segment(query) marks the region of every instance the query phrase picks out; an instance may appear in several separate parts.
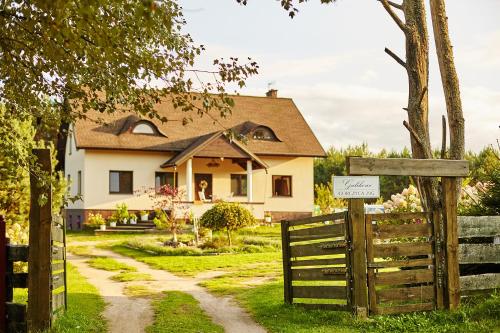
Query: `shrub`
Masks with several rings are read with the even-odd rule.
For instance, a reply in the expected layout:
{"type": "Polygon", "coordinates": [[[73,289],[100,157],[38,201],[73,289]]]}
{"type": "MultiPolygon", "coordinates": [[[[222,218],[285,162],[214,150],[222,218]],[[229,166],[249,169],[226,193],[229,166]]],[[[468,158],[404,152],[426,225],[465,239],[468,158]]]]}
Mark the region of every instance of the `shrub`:
{"type": "Polygon", "coordinates": [[[231,232],[246,226],[257,223],[251,212],[237,203],[225,202],[221,202],[215,204],[212,208],[204,213],[201,218],[200,221],[201,226],[214,230],[226,230],[229,244],[230,246],[232,245],[231,236],[231,232]]]}
{"type": "Polygon", "coordinates": [[[123,204],[117,204],[115,213],[113,214],[116,219],[121,222],[122,221],[125,219],[128,219],[129,217],[128,207],[126,203],[121,203],[123,204]]]}

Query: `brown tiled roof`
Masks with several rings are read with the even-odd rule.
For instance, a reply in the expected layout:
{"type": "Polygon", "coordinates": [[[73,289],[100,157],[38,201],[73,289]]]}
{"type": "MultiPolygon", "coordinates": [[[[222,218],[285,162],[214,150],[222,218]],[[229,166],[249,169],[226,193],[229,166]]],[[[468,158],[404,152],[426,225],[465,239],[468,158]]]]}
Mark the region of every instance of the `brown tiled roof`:
{"type": "Polygon", "coordinates": [[[246,159],[251,158],[258,168],[268,168],[267,164],[257,156],[247,149],[245,145],[237,140],[228,141],[230,140],[224,136],[224,130],[206,135],[202,136],[193,142],[190,146],[161,165],[161,167],[169,167],[181,165],[188,159],[192,157],[212,157],[216,156],[225,158],[242,159],[246,159]]]}
{"type": "Polygon", "coordinates": [[[287,98],[254,97],[248,96],[232,96],[235,104],[231,115],[216,122],[207,116],[200,117],[194,112],[187,114],[179,109],[175,109],[171,103],[166,101],[157,105],[156,110],[162,117],[166,117],[168,121],[163,123],[158,120],[151,120],[162,135],[132,134],[131,129],[135,123],[141,119],[135,114],[120,112],[116,112],[112,114],[99,114],[93,111],[88,114],[90,119],[103,119],[105,124],[97,123],[93,120],[78,120],[75,125],[75,140],[78,148],[135,150],[152,151],[183,151],[196,141],[206,136],[222,130],[231,129],[238,133],[249,133],[258,126],[265,126],[271,128],[279,140],[275,141],[253,140],[250,135],[245,147],[250,151],[257,155],[325,156],[325,152],[303,117],[292,100],[287,98]],[[190,115],[194,121],[182,126],[182,120],[190,115]]]}

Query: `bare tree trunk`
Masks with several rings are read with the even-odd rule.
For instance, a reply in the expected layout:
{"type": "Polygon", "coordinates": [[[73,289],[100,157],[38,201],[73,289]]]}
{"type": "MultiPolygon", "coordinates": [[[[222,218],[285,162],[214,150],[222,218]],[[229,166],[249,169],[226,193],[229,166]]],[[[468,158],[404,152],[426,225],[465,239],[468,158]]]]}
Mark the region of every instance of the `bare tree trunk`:
{"type": "MultiPolygon", "coordinates": [[[[406,69],[409,86],[408,106],[404,109],[408,112],[408,120],[403,123],[410,133],[412,157],[418,159],[433,159],[430,140],[428,116],[428,105],[429,53],[428,36],[424,0],[405,0],[401,5],[385,0],[380,0],[384,8],[402,31],[405,35],[406,62],[402,60],[391,51],[386,49],[387,53],[406,69]],[[404,21],[397,15],[395,11],[403,11],[404,21]]],[[[424,210],[431,211],[439,207],[438,186],[437,181],[430,178],[421,178],[415,177],[415,181],[420,193],[424,210]]]]}
{"type": "Polygon", "coordinates": [[[431,15],[435,42],[441,77],[442,84],[446,102],[450,139],[449,159],[463,159],[465,147],[464,136],[464,121],[459,87],[459,83],[454,61],[452,45],[449,36],[448,25],[444,0],[430,0],[431,15]]]}

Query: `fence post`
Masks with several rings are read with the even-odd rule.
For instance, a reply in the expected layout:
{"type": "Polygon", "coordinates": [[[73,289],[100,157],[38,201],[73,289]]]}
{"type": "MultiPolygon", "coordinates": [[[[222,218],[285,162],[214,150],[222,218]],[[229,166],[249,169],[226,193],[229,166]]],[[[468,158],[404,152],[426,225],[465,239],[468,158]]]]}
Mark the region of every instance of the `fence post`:
{"type": "Polygon", "coordinates": [[[349,199],[349,217],[348,221],[349,225],[350,239],[352,243],[351,259],[353,284],[352,282],[353,292],[352,303],[354,313],[359,317],[366,317],[368,310],[368,299],[367,276],[366,245],[366,235],[365,222],[364,203],[364,199],[349,199]]]}
{"type": "MultiPolygon", "coordinates": [[[[29,289],[27,322],[29,331],[37,332],[46,330],[50,328],[51,320],[51,237],[52,214],[51,210],[52,196],[50,183],[43,187],[39,187],[39,172],[30,172],[30,178],[31,198],[29,219],[30,223],[29,240],[29,244],[30,248],[29,252],[28,267],[29,272],[28,279],[28,291],[29,289]],[[40,206],[39,199],[43,195],[47,199],[44,205],[40,206]]],[[[51,158],[49,149],[34,149],[33,154],[37,158],[35,171],[43,171],[45,176],[51,176],[51,158]]]]}
{"type": "Polygon", "coordinates": [[[284,300],[286,304],[292,304],[293,298],[292,292],[291,269],[290,245],[289,228],[289,221],[285,220],[281,220],[281,225],[282,250],[283,269],[284,287],[284,300]]]}
{"type": "Polygon", "coordinates": [[[460,286],[459,275],[458,252],[458,236],[457,213],[457,178],[453,177],[442,177],[443,208],[443,212],[445,251],[446,284],[445,285],[445,303],[448,309],[454,309],[458,308],[460,301],[460,286]]]}
{"type": "Polygon", "coordinates": [[[0,287],[0,333],[6,333],[7,326],[6,317],[7,316],[6,309],[6,302],[7,296],[6,292],[7,286],[7,253],[6,230],[6,226],[4,216],[0,214],[0,282],[1,280],[0,287]]]}

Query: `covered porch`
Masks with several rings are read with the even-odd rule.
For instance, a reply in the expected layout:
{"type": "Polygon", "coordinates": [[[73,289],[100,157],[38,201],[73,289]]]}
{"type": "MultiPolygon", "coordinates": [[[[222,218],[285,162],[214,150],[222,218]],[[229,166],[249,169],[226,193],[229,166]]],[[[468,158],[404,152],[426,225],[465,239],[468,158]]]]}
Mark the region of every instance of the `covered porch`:
{"type": "Polygon", "coordinates": [[[156,185],[172,184],[185,192],[185,203],[190,205],[195,216],[201,214],[212,206],[216,202],[221,200],[241,203],[248,207],[251,211],[260,205],[262,212],[256,211],[256,216],[263,215],[264,195],[254,188],[255,173],[267,173],[268,165],[252,152],[240,141],[228,138],[224,132],[220,131],[199,138],[184,150],[180,152],[161,165],[165,175],[163,179],[156,178],[156,185]]]}

